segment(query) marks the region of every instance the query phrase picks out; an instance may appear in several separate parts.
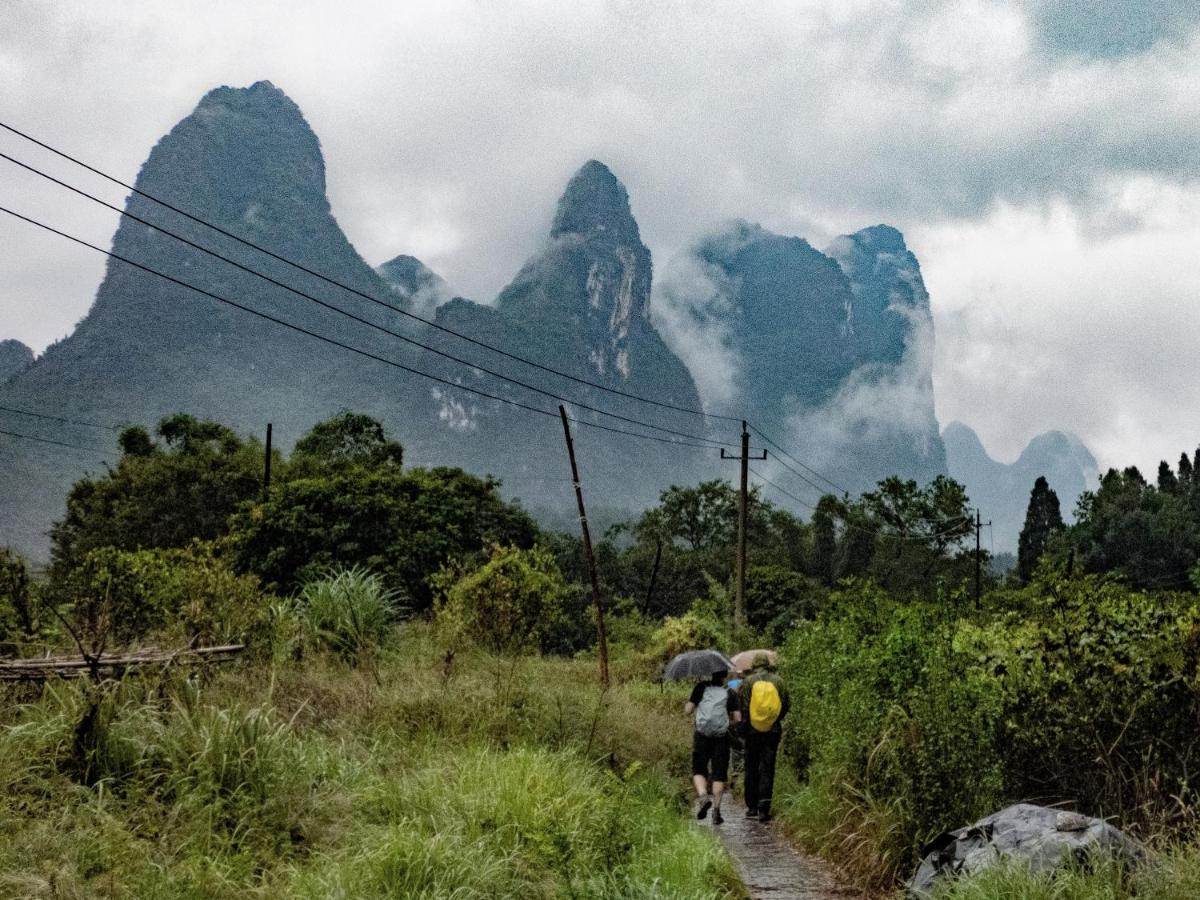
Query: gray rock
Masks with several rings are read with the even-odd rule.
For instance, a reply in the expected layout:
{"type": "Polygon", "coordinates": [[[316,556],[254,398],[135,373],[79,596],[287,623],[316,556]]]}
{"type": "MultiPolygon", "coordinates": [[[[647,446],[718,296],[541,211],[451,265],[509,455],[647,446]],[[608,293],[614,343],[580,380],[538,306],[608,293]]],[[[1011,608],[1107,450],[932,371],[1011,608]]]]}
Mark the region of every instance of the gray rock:
{"type": "Polygon", "coordinates": [[[1083,861],[1093,853],[1103,853],[1135,863],[1144,853],[1141,845],[1107,822],[1077,813],[1028,804],[1016,804],[982,819],[967,827],[945,833],[925,847],[924,859],[908,885],[910,898],[929,898],[938,883],[945,878],[973,874],[1008,860],[1020,861],[1036,872],[1049,872],[1075,860],[1083,861]]]}

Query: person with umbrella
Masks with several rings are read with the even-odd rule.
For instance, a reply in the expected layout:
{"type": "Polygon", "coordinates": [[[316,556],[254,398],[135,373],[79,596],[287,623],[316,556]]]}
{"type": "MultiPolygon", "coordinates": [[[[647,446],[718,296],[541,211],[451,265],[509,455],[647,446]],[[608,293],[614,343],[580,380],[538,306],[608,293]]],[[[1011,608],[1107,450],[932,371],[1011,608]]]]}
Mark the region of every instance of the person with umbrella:
{"type": "Polygon", "coordinates": [[[714,825],[722,824],[721,803],[728,777],[730,750],[730,727],[740,721],[740,709],[737,695],[725,687],[725,678],[732,665],[729,660],[717,651],[707,650],[681,654],[669,664],[664,676],[668,678],[708,676],[697,682],[685,706],[685,713],[694,718],[692,761],[693,782],[699,802],[697,818],[704,819],[712,808],[714,825]]]}

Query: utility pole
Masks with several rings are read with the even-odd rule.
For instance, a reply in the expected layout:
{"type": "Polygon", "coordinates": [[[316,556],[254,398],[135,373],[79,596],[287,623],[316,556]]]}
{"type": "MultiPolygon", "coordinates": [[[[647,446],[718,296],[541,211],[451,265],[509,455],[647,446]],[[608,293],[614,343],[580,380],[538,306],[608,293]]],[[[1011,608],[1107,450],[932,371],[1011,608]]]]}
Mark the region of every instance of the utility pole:
{"type": "Polygon", "coordinates": [[[603,603],[599,587],[597,571],[574,449],[568,418],[564,406],[560,404],[559,409],[571,468],[581,527],[584,547],[592,589],[593,600],[596,612],[600,671],[600,676],[603,687],[607,690],[609,683],[608,652],[603,603]]]}
{"type": "MultiPolygon", "coordinates": [[[[735,457],[721,448],[721,459],[738,459],[740,463],[740,480],[738,514],[738,526],[736,558],[734,624],[737,629],[745,627],[745,588],[748,503],[748,463],[750,459],[748,424],[743,420],[742,427],[740,455],[735,457]]],[[[755,455],[754,460],[765,460],[767,456],[765,448],[761,456],[755,455]]]]}
{"type": "Polygon", "coordinates": [[[272,434],[273,428],[272,423],[267,423],[264,463],[263,498],[264,502],[269,499],[269,493],[271,478],[272,452],[272,434]]]}
{"type": "Polygon", "coordinates": [[[981,530],[984,525],[990,526],[992,522],[982,523],[980,510],[977,507],[976,514],[975,524],[974,522],[976,540],[975,557],[975,606],[977,610],[981,608],[982,580],[981,549],[981,530]]]}

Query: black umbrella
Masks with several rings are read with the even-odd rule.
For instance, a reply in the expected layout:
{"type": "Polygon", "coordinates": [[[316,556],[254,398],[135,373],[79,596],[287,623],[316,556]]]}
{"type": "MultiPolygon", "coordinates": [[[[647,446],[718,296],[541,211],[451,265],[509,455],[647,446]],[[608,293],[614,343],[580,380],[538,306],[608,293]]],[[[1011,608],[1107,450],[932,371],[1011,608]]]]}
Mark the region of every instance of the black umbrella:
{"type": "Polygon", "coordinates": [[[734,668],[733,664],[724,654],[712,649],[685,652],[678,655],[671,660],[664,669],[663,680],[697,680],[721,672],[727,672],[734,668]]]}

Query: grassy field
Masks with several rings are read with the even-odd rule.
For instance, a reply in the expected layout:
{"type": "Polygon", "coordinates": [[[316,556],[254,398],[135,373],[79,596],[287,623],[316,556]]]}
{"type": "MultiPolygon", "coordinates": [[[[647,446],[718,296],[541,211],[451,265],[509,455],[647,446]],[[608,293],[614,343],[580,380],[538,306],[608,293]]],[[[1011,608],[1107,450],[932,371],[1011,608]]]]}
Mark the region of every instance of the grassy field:
{"type": "Polygon", "coordinates": [[[425,626],[409,625],[391,646],[354,668],[330,655],[311,655],[300,661],[243,663],[203,676],[174,672],[126,679],[122,684],[98,689],[83,682],[7,687],[0,730],[0,896],[60,898],[353,897],[440,897],[723,898],[743,895],[730,862],[710,836],[689,826],[684,815],[689,723],[679,714],[680,697],[642,680],[621,681],[601,694],[592,662],[530,657],[513,661],[476,653],[445,660],[425,626]]]}

